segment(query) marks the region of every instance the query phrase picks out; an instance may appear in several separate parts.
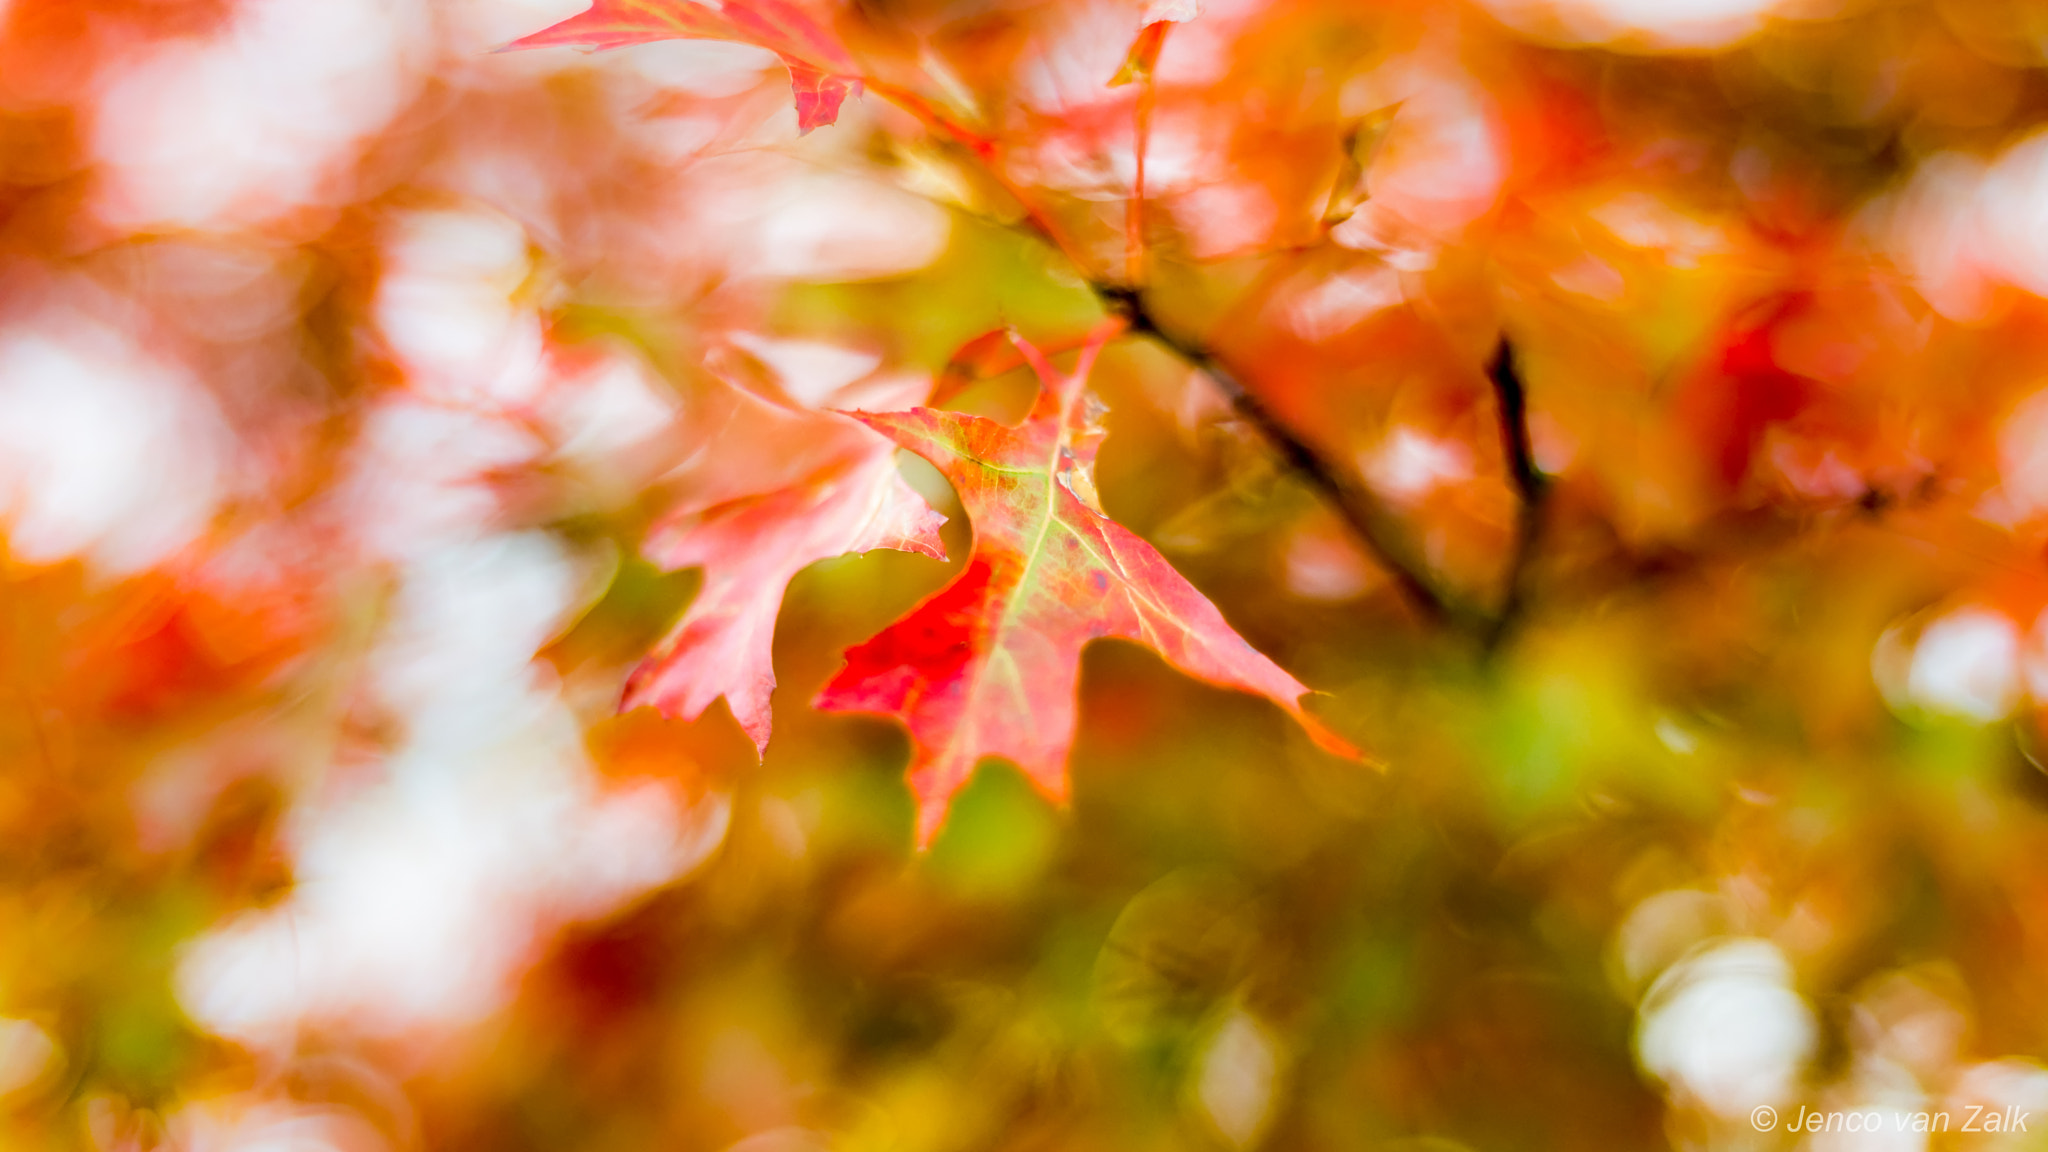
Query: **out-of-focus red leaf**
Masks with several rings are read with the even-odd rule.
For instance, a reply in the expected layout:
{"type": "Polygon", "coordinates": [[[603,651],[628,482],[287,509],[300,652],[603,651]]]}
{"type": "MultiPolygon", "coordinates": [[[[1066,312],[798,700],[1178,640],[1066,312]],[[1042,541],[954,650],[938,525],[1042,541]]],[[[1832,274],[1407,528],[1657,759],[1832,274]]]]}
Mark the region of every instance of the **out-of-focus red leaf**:
{"type": "Polygon", "coordinates": [[[721,6],[698,3],[693,0],[596,0],[590,9],[541,31],[512,42],[505,50],[560,46],[610,49],[665,39],[715,39],[748,41],[721,13],[721,6]]]}
{"type": "Polygon", "coordinates": [[[931,405],[938,406],[949,402],[962,391],[976,382],[1010,371],[1024,363],[1006,329],[994,329],[970,340],[956,351],[943,370],[930,398],[931,405]]]}
{"type": "MultiPolygon", "coordinates": [[[[928,402],[931,407],[944,406],[973,384],[1002,375],[1026,365],[1026,358],[1019,350],[1009,329],[998,328],[971,339],[956,350],[941,373],[928,402]]],[[[1049,343],[1039,351],[1046,355],[1056,355],[1084,347],[1093,335],[1082,335],[1049,343]]]]}
{"type": "Polygon", "coordinates": [[[771,48],[786,57],[799,57],[825,70],[851,75],[856,71],[854,62],[830,30],[802,8],[785,0],[724,0],[719,9],[748,42],[771,48]]]}
{"type": "Polygon", "coordinates": [[[668,39],[712,39],[750,44],[775,51],[789,70],[801,133],[833,124],[846,96],[860,93],[863,84],[857,66],[828,28],[811,14],[784,0],[730,0],[702,3],[693,0],[598,0],[585,12],[507,45],[507,50],[569,45],[603,50],[668,39]]]}
{"type": "Polygon", "coordinates": [[[1239,636],[1209,601],[1139,537],[1111,521],[1096,505],[1090,471],[1100,431],[1079,396],[1095,356],[1116,328],[1105,326],[1088,342],[1073,373],[1058,373],[1036,348],[1018,341],[1044,386],[1035,408],[1021,425],[1010,428],[988,419],[925,408],[893,413],[853,413],[856,418],[933,463],[951,480],[974,525],[975,539],[967,565],[953,582],[882,633],[848,651],[846,666],[826,686],[816,703],[825,710],[886,713],[906,721],[915,745],[909,779],[917,799],[919,844],[930,845],[955,795],[983,756],[1003,756],[1017,763],[1055,801],[1066,795],[1065,761],[1073,736],[1080,651],[1093,638],[1116,637],[1143,643],[1192,676],[1272,698],[1331,750],[1352,751],[1298,706],[1306,688],[1239,636]]]}
{"type": "Polygon", "coordinates": [[[1814,397],[1813,382],[1779,364],[1773,342],[1779,328],[1809,305],[1803,296],[1792,295],[1758,305],[1725,336],[1711,365],[1679,398],[1679,412],[1710,457],[1720,482],[1733,486],[1749,471],[1753,454],[1766,428],[1796,416],[1814,397]]]}
{"type": "Polygon", "coordinates": [[[776,441],[796,472],[746,494],[682,506],[655,528],[646,550],[649,559],[670,569],[703,566],[703,584],[679,623],[629,679],[622,707],[652,705],[667,715],[692,720],[721,695],[758,749],[764,749],[771,733],[770,696],[775,684],[770,646],[785,587],[798,571],[821,559],[887,547],[944,559],[938,528],[944,520],[900,478],[889,443],[836,414],[782,409],[734,389],[724,395],[731,406],[703,460],[707,471],[729,476],[734,469],[733,452],[719,450],[776,441]]]}
{"type": "Polygon", "coordinates": [[[790,73],[800,134],[807,134],[815,128],[834,124],[841,106],[848,95],[860,93],[862,83],[859,79],[823,72],[794,57],[785,54],[782,58],[790,73]]]}

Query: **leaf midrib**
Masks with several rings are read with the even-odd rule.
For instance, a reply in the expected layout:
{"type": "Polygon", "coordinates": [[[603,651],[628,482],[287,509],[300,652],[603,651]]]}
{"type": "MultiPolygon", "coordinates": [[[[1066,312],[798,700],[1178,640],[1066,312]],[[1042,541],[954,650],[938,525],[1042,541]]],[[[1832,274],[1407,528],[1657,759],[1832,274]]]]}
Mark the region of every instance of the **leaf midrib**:
{"type": "MultiPolygon", "coordinates": [[[[1012,629],[1018,603],[1022,600],[1053,524],[1057,520],[1056,511],[1057,460],[1067,441],[1064,425],[1066,413],[1063,409],[1057,418],[1061,426],[1042,471],[1044,481],[1042,521],[1026,555],[1024,566],[1000,615],[988,649],[968,694],[966,718],[978,717],[983,690],[989,669],[997,654],[1007,651],[1005,639],[1012,629]]],[[[1033,475],[1035,470],[1018,468],[1002,468],[976,458],[976,463],[992,471],[1009,475],[1033,475]]],[[[958,758],[960,742],[968,726],[965,722],[957,728],[948,744],[949,758],[958,758]]]]}

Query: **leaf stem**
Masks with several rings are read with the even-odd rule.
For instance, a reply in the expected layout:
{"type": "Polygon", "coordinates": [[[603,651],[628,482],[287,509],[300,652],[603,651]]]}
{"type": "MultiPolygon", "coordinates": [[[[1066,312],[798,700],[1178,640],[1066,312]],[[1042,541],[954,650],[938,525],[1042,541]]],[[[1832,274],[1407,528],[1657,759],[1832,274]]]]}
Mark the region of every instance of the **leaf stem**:
{"type": "Polygon", "coordinates": [[[909,89],[868,78],[867,89],[896,105],[973,156],[985,172],[1016,200],[1025,215],[1015,224],[1070,260],[1105,307],[1127,323],[1132,333],[1150,337],[1208,377],[1244,419],[1326,500],[1385,568],[1419,616],[1431,624],[1449,626],[1477,637],[1489,654],[1508,636],[1523,608],[1524,574],[1538,535],[1547,480],[1535,465],[1527,426],[1526,397],[1508,341],[1503,338],[1489,371],[1499,406],[1501,431],[1512,482],[1520,499],[1515,547],[1509,563],[1508,590],[1499,610],[1490,616],[1448,597],[1423,575],[1427,567],[1406,543],[1397,518],[1369,488],[1355,481],[1296,433],[1204,344],[1161,328],[1141,288],[1144,265],[1142,201],[1151,89],[1149,75],[1140,96],[1137,120],[1137,166],[1134,194],[1126,215],[1126,285],[1110,284],[1088,274],[1053,222],[1024,189],[1002,171],[995,142],[909,89]]]}
{"type": "Polygon", "coordinates": [[[1135,290],[1146,282],[1146,259],[1144,233],[1144,213],[1146,189],[1146,163],[1152,112],[1156,94],[1155,80],[1149,68],[1140,79],[1134,114],[1134,177],[1132,193],[1126,204],[1126,279],[1135,290]]]}

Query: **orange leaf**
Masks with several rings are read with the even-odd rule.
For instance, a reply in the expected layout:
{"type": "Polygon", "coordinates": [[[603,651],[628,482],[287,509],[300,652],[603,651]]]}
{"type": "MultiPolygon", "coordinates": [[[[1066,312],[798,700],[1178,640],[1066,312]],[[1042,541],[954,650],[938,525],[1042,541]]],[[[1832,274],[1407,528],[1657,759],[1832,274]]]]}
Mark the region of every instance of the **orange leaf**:
{"type": "Polygon", "coordinates": [[[824,24],[803,9],[785,0],[725,0],[721,3],[699,3],[694,0],[597,0],[589,10],[507,45],[505,50],[558,46],[577,46],[600,50],[670,39],[710,39],[750,44],[776,52],[789,70],[801,134],[834,123],[845,97],[861,92],[862,82],[857,65],[824,24]]]}
{"type": "Polygon", "coordinates": [[[1113,322],[1096,330],[1073,374],[1059,374],[1030,344],[1018,343],[1045,386],[1028,420],[1013,429],[981,417],[929,409],[852,415],[933,464],[951,481],[972,520],[975,536],[968,563],[954,581],[883,632],[847,652],[847,664],[821,691],[820,709],[894,714],[908,724],[915,747],[908,777],[918,805],[919,844],[931,844],[954,797],[984,755],[1010,758],[1055,801],[1066,796],[1065,760],[1073,737],[1080,651],[1091,639],[1115,637],[1146,644],[1182,670],[1210,682],[1268,696],[1332,751],[1354,751],[1298,706],[1306,688],[1241,638],[1210,602],[1143,540],[1109,519],[1096,505],[1090,471],[1100,431],[1078,395],[1098,350],[1121,326],[1113,322]]]}

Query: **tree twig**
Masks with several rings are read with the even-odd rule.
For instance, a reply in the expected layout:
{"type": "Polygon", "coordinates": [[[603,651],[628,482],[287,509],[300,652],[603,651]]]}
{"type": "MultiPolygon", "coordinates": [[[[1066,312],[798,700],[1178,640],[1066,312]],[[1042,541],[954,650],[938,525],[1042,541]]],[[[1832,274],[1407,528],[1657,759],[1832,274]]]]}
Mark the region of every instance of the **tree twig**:
{"type": "MultiPolygon", "coordinates": [[[[1132,333],[1150,337],[1207,376],[1278,454],[1320,493],[1391,576],[1411,606],[1428,623],[1450,626],[1478,637],[1489,651],[1505,635],[1509,615],[1519,604],[1517,588],[1533,533],[1536,500],[1543,482],[1530,454],[1521,389],[1510,360],[1496,358],[1496,388],[1502,364],[1512,388],[1514,411],[1511,421],[1504,415],[1504,432],[1514,427],[1512,454],[1523,508],[1509,595],[1501,613],[1491,618],[1447,597],[1423,575],[1426,566],[1407,544],[1397,518],[1373,492],[1327,460],[1268,407],[1205,345],[1161,328],[1143,293],[1142,204],[1135,204],[1127,216],[1127,273],[1133,283],[1123,286],[1089,278],[1090,287],[1105,307],[1127,320],[1132,333]]],[[[869,89],[907,111],[947,141],[966,150],[1024,210],[1017,225],[1083,269],[1051,220],[995,161],[995,143],[907,88],[870,81],[869,89]]],[[[1143,200],[1142,157],[1149,110],[1142,95],[1138,127],[1140,173],[1134,200],[1143,200]]]]}
{"type": "Polygon", "coordinates": [[[1525,605],[1527,570],[1542,528],[1549,480],[1535,462],[1528,420],[1526,389],[1519,373],[1512,342],[1503,334],[1487,371],[1496,399],[1497,419],[1508,477],[1519,499],[1514,543],[1508,561],[1502,602],[1481,636],[1483,647],[1490,652],[1498,648],[1518,623],[1525,605]]]}
{"type": "Polygon", "coordinates": [[[1157,322],[1140,290],[1095,282],[1092,287],[1105,306],[1126,318],[1132,333],[1148,336],[1206,375],[1234,407],[1289,464],[1320,493],[1387,570],[1412,606],[1430,623],[1470,627],[1480,622],[1451,602],[1422,575],[1422,566],[1403,541],[1394,516],[1371,491],[1354,482],[1285,424],[1207,347],[1165,330],[1157,322]]]}

